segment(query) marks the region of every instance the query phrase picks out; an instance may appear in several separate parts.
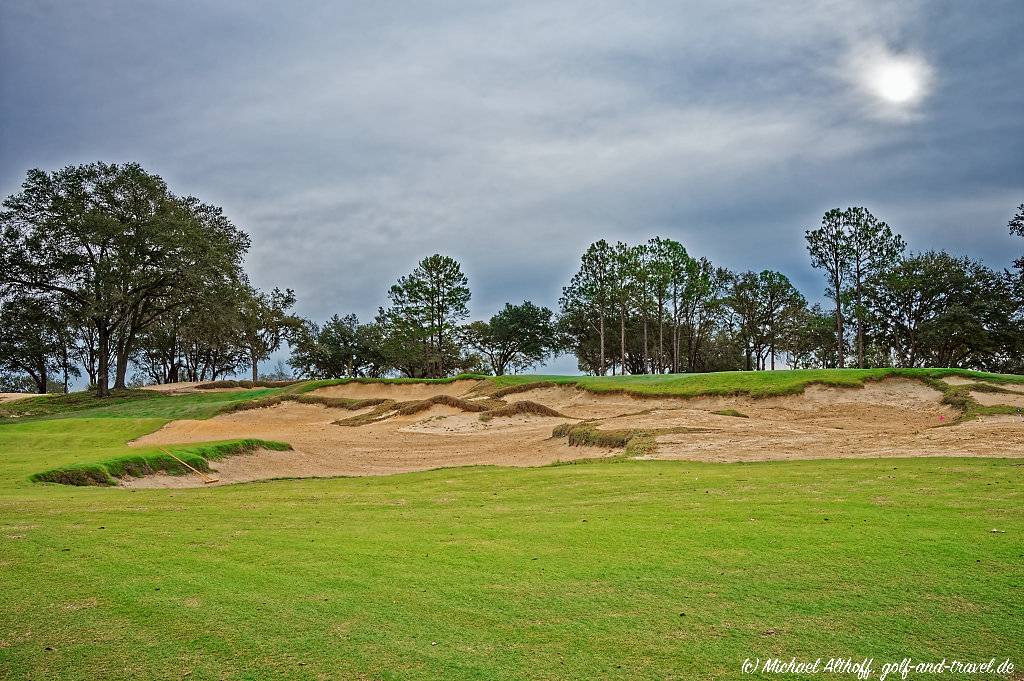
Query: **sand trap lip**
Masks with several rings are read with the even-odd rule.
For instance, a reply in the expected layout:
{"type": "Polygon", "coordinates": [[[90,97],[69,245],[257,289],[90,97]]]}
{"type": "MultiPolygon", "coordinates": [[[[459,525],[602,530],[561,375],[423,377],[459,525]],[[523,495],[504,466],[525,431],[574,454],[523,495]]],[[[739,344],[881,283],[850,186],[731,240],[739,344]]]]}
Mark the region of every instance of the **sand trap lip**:
{"type": "MultiPolygon", "coordinates": [[[[178,420],[132,444],[140,446],[202,442],[246,437],[289,442],[293,452],[260,451],[211,463],[220,484],[275,478],[379,475],[470,465],[532,466],[607,455],[609,451],[588,447],[569,447],[565,440],[550,437],[556,425],[587,420],[602,430],[685,429],[689,432],[657,436],[654,458],[715,462],[913,456],[1024,456],[1024,420],[1016,417],[987,417],[952,426],[959,413],[942,403],[942,393],[914,379],[891,378],[854,388],[811,385],[803,394],[768,398],[733,397],[637,398],[622,394],[595,394],[569,386],[541,387],[505,396],[506,404],[529,400],[563,413],[565,418],[526,414],[481,420],[481,414],[436,404],[424,411],[353,426],[334,425],[337,420],[372,412],[374,407],[354,411],[289,401],[271,407],[230,413],[207,420],[178,420]],[[739,418],[712,413],[735,408],[749,418],[739,418]]],[[[409,402],[439,395],[463,396],[480,382],[468,380],[444,384],[344,384],[314,391],[331,397],[380,398],[409,402]]],[[[198,476],[154,476],[127,484],[134,487],[203,486],[198,476]]],[[[1005,394],[985,393],[994,398],[1017,397],[1005,394]]]]}

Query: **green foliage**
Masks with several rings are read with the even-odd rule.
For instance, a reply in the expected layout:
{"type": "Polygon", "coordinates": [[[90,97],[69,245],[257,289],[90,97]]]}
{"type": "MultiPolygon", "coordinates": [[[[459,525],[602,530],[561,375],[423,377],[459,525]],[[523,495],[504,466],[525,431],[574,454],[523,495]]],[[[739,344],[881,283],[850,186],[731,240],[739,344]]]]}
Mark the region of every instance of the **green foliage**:
{"type": "Polygon", "coordinates": [[[19,294],[4,300],[0,297],[0,376],[28,376],[36,393],[46,393],[55,374],[62,369],[69,375],[80,375],[80,371],[70,362],[69,353],[71,339],[67,320],[53,300],[44,296],[19,294]]]}
{"type": "Polygon", "coordinates": [[[1015,300],[1009,279],[968,258],[955,258],[943,252],[933,251],[907,258],[869,282],[867,294],[869,310],[880,339],[893,353],[897,364],[901,366],[991,366],[1000,362],[1019,302],[1015,300]]]}
{"type": "Polygon", "coordinates": [[[509,369],[519,372],[541,363],[557,349],[559,344],[551,310],[537,306],[527,300],[520,305],[506,304],[504,308],[486,322],[482,321],[474,322],[463,329],[463,338],[470,347],[480,352],[486,358],[493,373],[503,376],[509,369]]]}
{"type": "Polygon", "coordinates": [[[460,363],[460,350],[456,339],[457,324],[468,316],[468,305],[471,295],[467,279],[458,262],[451,257],[435,254],[420,261],[412,273],[401,278],[388,292],[390,307],[379,310],[378,323],[383,334],[382,351],[389,365],[397,368],[410,377],[443,378],[458,370],[460,363]]]}
{"type": "Polygon", "coordinates": [[[258,365],[280,347],[301,325],[300,320],[288,312],[296,302],[295,293],[290,289],[283,290],[276,288],[269,292],[262,292],[247,286],[244,293],[241,297],[239,311],[239,332],[241,343],[248,354],[248,360],[254,384],[258,381],[258,365]]]}
{"type": "MultiPolygon", "coordinates": [[[[1024,202],[1018,206],[1017,211],[1013,218],[1009,221],[1008,226],[1011,234],[1017,236],[1024,237],[1024,202]]],[[[1024,270],[1024,257],[1015,261],[1014,266],[1019,269],[1024,270]]]]}
{"type": "Polygon", "coordinates": [[[249,245],[248,237],[232,225],[218,208],[204,204],[192,197],[173,196],[162,179],[143,170],[138,164],[92,164],[67,167],[51,173],[36,169],[28,172],[21,191],[5,199],[0,216],[0,269],[7,285],[59,298],[67,309],[81,312],[95,335],[100,394],[107,392],[108,358],[115,357],[115,387],[123,389],[130,355],[137,337],[164,313],[213,283],[241,277],[240,262],[249,245]]]}
{"type": "Polygon", "coordinates": [[[383,355],[381,329],[377,324],[360,324],[355,314],[342,317],[335,315],[322,326],[306,320],[297,330],[290,341],[292,354],[289,363],[301,376],[317,379],[363,376],[378,377],[388,370],[388,359],[383,355]]]}

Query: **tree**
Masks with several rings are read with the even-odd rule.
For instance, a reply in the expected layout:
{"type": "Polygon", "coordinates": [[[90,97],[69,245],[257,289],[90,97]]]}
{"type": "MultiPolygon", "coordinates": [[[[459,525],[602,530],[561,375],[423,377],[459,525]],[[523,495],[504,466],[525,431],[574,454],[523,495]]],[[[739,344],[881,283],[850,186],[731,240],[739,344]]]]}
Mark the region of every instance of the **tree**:
{"type": "Polygon", "coordinates": [[[893,232],[887,224],[876,219],[865,207],[847,208],[843,215],[849,244],[850,272],[853,287],[854,311],[857,323],[856,342],[859,369],[865,367],[865,327],[864,287],[866,280],[894,266],[902,256],[906,246],[903,238],[893,232]]]}
{"type": "Polygon", "coordinates": [[[835,345],[832,341],[835,336],[835,315],[822,309],[816,302],[811,308],[806,307],[796,312],[791,319],[791,326],[786,345],[789,364],[793,369],[825,369],[835,367],[838,362],[835,345]]]}
{"type": "Polygon", "coordinates": [[[759,291],[761,299],[762,328],[768,354],[770,358],[770,369],[775,371],[777,351],[783,346],[788,347],[795,327],[795,321],[800,313],[806,309],[806,300],[785,275],[779,272],[766,270],[759,274],[759,291]]]}
{"type": "Polygon", "coordinates": [[[942,366],[984,369],[997,366],[1005,359],[1005,330],[1013,324],[1012,320],[1019,307],[1012,292],[1012,278],[999,275],[979,262],[966,258],[957,258],[944,252],[931,251],[903,259],[897,266],[876,276],[867,287],[870,314],[897,367],[942,366]]]}
{"type": "Polygon", "coordinates": [[[250,240],[224,217],[221,210],[190,197],[180,198],[171,194],[163,180],[133,163],[124,165],[92,163],[48,173],[38,169],[29,171],[20,192],[5,199],[0,217],[0,282],[29,291],[60,297],[62,304],[77,311],[95,331],[97,393],[107,395],[110,358],[115,357],[115,388],[124,387],[127,368],[138,335],[166,311],[189,300],[182,292],[201,290],[208,280],[237,274],[250,240]]]}
{"type": "Polygon", "coordinates": [[[557,341],[552,310],[537,306],[528,300],[519,305],[508,304],[488,321],[480,321],[469,324],[465,331],[465,338],[468,345],[481,353],[488,360],[491,370],[497,375],[504,375],[509,369],[524,370],[543,362],[557,346],[557,341]]]}
{"type": "MultiPolygon", "coordinates": [[[[1022,237],[1024,237],[1024,202],[1018,208],[1014,217],[1010,220],[1008,224],[1011,234],[1022,237]]],[[[1014,266],[1019,269],[1024,270],[1024,255],[1021,258],[1015,261],[1014,266]]]]}
{"type": "Polygon", "coordinates": [[[334,315],[321,326],[304,319],[289,341],[292,353],[288,363],[301,376],[318,379],[365,376],[381,376],[385,370],[384,362],[378,346],[379,336],[376,325],[360,324],[356,315],[351,314],[344,316],[334,315]]]}
{"type": "Polygon", "coordinates": [[[393,363],[411,376],[424,377],[444,377],[459,363],[460,351],[455,334],[459,321],[468,317],[468,305],[471,295],[467,278],[458,262],[450,257],[436,254],[422,260],[410,275],[402,277],[389,289],[390,308],[380,310],[378,321],[387,336],[387,354],[393,358],[393,363]]]}
{"type": "Polygon", "coordinates": [[[846,216],[838,209],[829,210],[823,217],[821,227],[815,230],[806,230],[805,236],[813,268],[825,269],[828,282],[826,295],[834,301],[835,314],[836,343],[839,367],[845,366],[844,351],[845,337],[843,307],[844,294],[850,275],[851,249],[846,229],[846,216]]]}
{"type": "Polygon", "coordinates": [[[299,320],[288,312],[295,304],[295,293],[290,289],[282,290],[275,288],[268,294],[249,287],[240,302],[240,329],[241,345],[246,349],[254,383],[258,378],[258,364],[279,349],[290,334],[299,324],[299,320]]]}
{"type": "Polygon", "coordinates": [[[676,241],[656,237],[649,240],[647,247],[648,254],[646,280],[655,305],[658,325],[658,350],[656,358],[657,373],[664,373],[666,366],[664,344],[664,324],[666,316],[666,306],[670,296],[677,307],[678,301],[673,284],[685,275],[689,258],[684,247],[676,241]]]}
{"type": "MultiPolygon", "coordinates": [[[[674,322],[677,328],[676,355],[680,354],[679,347],[683,333],[686,341],[686,372],[694,372],[701,369],[699,358],[705,345],[714,334],[722,315],[728,288],[734,275],[725,268],[716,268],[706,257],[698,260],[690,259],[686,262],[685,272],[674,286],[673,298],[679,297],[678,312],[674,322]]],[[[674,371],[679,371],[682,357],[678,358],[674,371]]]]}
{"type": "MultiPolygon", "coordinates": [[[[599,339],[598,361],[592,368],[594,375],[603,375],[607,372],[606,349],[606,319],[611,301],[611,283],[613,263],[613,254],[610,245],[603,239],[591,244],[582,256],[580,269],[573,277],[568,286],[564,288],[559,302],[562,316],[568,316],[579,322],[588,322],[595,327],[599,339]]],[[[578,328],[583,329],[587,324],[577,324],[578,328]]],[[[573,334],[578,340],[584,336],[573,334]]]]}
{"type": "Polygon", "coordinates": [[[639,274],[641,254],[639,249],[622,242],[617,242],[611,252],[610,284],[609,288],[610,298],[619,316],[620,336],[620,373],[624,374],[626,370],[626,321],[636,297],[636,293],[640,286],[639,281],[639,274]]]}
{"type": "Polygon", "coordinates": [[[20,374],[29,376],[36,392],[44,395],[53,379],[52,374],[64,369],[64,390],[67,391],[68,374],[77,374],[78,370],[69,362],[68,347],[70,340],[67,325],[53,301],[44,297],[19,294],[0,304],[0,372],[16,375],[20,374]]]}

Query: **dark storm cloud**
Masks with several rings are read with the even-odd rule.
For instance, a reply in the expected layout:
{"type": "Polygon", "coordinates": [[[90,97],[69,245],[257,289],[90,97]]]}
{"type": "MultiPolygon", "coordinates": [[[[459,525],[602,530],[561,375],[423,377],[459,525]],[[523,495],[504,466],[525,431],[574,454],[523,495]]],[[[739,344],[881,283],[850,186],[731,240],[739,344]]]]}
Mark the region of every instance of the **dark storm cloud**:
{"type": "Polygon", "coordinates": [[[802,233],[829,207],[864,204],[907,236],[912,249],[949,248],[1004,267],[1022,249],[1006,235],[1006,220],[1024,197],[1024,52],[1018,47],[1024,8],[1019,2],[961,3],[685,3],[206,3],[187,4],[8,2],[0,8],[0,192],[14,192],[26,169],[97,160],[136,160],[165,177],[174,189],[222,205],[254,238],[248,266],[257,285],[296,288],[302,314],[321,319],[336,311],[371,316],[391,282],[429,252],[446,252],[461,259],[474,287],[474,314],[488,314],[505,301],[529,298],[552,306],[586,244],[599,237],[637,241],[658,234],[679,238],[691,252],[736,269],[777,268],[788,274],[813,298],[823,286],[803,251],[802,233]],[[861,63],[888,53],[911,55],[929,68],[928,94],[912,107],[888,107],[865,91],[861,63]]]}

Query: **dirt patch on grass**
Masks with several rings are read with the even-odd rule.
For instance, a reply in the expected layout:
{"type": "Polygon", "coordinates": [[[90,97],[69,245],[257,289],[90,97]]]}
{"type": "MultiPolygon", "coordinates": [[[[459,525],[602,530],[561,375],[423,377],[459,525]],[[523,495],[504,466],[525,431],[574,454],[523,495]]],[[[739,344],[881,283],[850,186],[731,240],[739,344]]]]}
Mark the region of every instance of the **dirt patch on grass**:
{"type": "Polygon", "coordinates": [[[38,394],[28,393],[0,393],[0,403],[13,402],[22,399],[39,396],[38,394]]]}
{"type": "MultiPolygon", "coordinates": [[[[894,378],[851,389],[811,385],[804,394],[761,399],[737,397],[641,399],[619,394],[600,395],[564,386],[545,386],[507,394],[485,411],[465,397],[479,382],[466,380],[448,384],[346,384],[317,390],[314,395],[394,401],[355,410],[294,401],[223,415],[207,420],[179,420],[137,441],[137,445],[190,443],[239,438],[256,438],[291,443],[293,452],[263,451],[210,462],[221,484],[279,477],[378,475],[465,465],[531,466],[607,455],[717,462],[860,457],[921,456],[1024,456],[1024,419],[1014,416],[983,417],[957,424],[960,412],[943,402],[943,393],[915,380],[894,378]],[[552,437],[553,431],[582,426],[595,429],[590,438],[552,437]],[[593,446],[616,442],[615,448],[593,446]],[[619,439],[606,434],[628,434],[619,439]]],[[[158,475],[131,482],[133,486],[200,486],[199,477],[158,475]]],[[[1000,405],[1016,395],[983,393],[1000,405]]]]}

